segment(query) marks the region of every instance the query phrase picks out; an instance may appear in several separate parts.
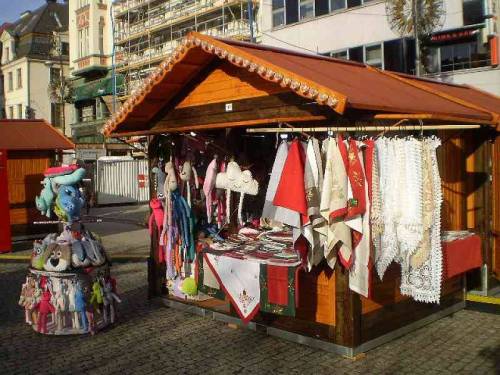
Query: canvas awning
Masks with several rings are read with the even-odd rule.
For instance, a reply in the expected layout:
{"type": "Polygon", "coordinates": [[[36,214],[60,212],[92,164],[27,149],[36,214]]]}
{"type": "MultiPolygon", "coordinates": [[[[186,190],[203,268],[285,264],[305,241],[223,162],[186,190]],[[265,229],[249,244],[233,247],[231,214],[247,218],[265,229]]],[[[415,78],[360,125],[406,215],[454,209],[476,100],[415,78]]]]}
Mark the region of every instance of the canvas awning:
{"type": "Polygon", "coordinates": [[[104,133],[109,136],[149,134],[153,119],[159,113],[169,109],[177,94],[182,94],[203,70],[209,69],[217,59],[224,60],[237,67],[245,70],[320,105],[329,107],[342,116],[347,110],[365,111],[381,118],[399,119],[410,118],[436,121],[480,124],[496,126],[499,122],[500,104],[499,98],[470,87],[450,84],[381,70],[364,64],[248,43],[215,38],[191,32],[183,41],[176,51],[152,73],[134,95],[130,97],[105,125],[104,133]]]}
{"type": "MultiPolygon", "coordinates": [[[[113,95],[114,91],[113,89],[114,85],[114,81],[113,77],[108,77],[99,80],[83,84],[75,87],[74,91],[73,98],[75,102],[87,100],[107,95],[113,95]]],[[[116,87],[123,85],[124,79],[122,75],[116,75],[116,87]]]]}

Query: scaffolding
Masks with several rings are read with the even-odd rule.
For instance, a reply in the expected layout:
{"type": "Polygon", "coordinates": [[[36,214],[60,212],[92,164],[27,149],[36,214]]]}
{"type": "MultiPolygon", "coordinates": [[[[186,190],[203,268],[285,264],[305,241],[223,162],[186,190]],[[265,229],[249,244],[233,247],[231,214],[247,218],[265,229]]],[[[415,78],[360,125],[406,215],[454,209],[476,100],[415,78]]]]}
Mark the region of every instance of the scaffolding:
{"type": "MultiPolygon", "coordinates": [[[[252,4],[254,21],[258,11],[259,1],[229,0],[118,0],[113,5],[115,56],[116,73],[124,76],[123,85],[116,87],[116,95],[121,102],[134,93],[134,91],[157,65],[177,47],[183,37],[191,31],[195,31],[213,36],[219,36],[249,41],[251,37],[249,18],[248,5],[252,4]]],[[[254,39],[258,34],[257,22],[253,21],[254,39]]]]}

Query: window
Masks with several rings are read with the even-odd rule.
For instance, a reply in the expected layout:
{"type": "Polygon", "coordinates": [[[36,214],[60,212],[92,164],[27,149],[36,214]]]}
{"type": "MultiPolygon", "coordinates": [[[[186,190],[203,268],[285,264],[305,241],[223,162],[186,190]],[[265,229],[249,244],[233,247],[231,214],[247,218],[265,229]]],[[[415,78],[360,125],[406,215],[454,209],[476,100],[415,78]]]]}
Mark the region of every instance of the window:
{"type": "Polygon", "coordinates": [[[13,74],[14,73],[10,72],[8,74],[8,91],[12,91],[13,89],[13,74]]]}
{"type": "Polygon", "coordinates": [[[344,50],[342,51],[332,52],[331,55],[331,57],[348,60],[348,50],[344,50]]]}
{"type": "Polygon", "coordinates": [[[379,68],[383,68],[382,47],[380,44],[376,44],[378,45],[366,46],[365,49],[365,53],[364,62],[369,65],[371,65],[379,68]]]}
{"type": "Polygon", "coordinates": [[[65,42],[62,42],[61,45],[61,54],[65,56],[69,55],[69,43],[65,42]]]}
{"type": "Polygon", "coordinates": [[[350,8],[354,7],[359,6],[362,4],[362,0],[347,0],[347,7],[350,8]]]}
{"type": "Polygon", "coordinates": [[[346,8],[347,4],[346,5],[346,0],[330,0],[330,12],[346,8]]]}
{"type": "Polygon", "coordinates": [[[5,55],[4,62],[6,63],[10,61],[10,51],[9,47],[6,47],[5,50],[5,55]]]}
{"type": "Polygon", "coordinates": [[[299,21],[299,14],[298,1],[300,0],[286,0],[285,11],[286,17],[285,15],[286,24],[291,24],[299,21]]]}
{"type": "Polygon", "coordinates": [[[58,84],[60,81],[60,69],[58,68],[51,67],[50,70],[50,83],[53,83],[58,84]]]}
{"type": "Polygon", "coordinates": [[[299,0],[300,4],[299,9],[299,19],[301,20],[310,18],[314,17],[314,0],[299,0]]]}
{"type": "Polygon", "coordinates": [[[272,17],[273,27],[277,27],[285,24],[285,0],[272,0],[272,17]]]}
{"type": "Polygon", "coordinates": [[[23,117],[23,111],[22,104],[18,104],[17,107],[18,119],[22,119],[23,117]]]}
{"type": "Polygon", "coordinates": [[[468,25],[477,24],[484,22],[483,0],[463,0],[463,21],[464,25],[468,25]]]}
{"type": "Polygon", "coordinates": [[[440,46],[431,49],[429,65],[428,70],[434,73],[450,71],[467,69],[485,66],[489,65],[490,63],[488,50],[480,43],[475,41],[471,42],[464,42],[440,46]]]}
{"type": "Polygon", "coordinates": [[[104,55],[104,20],[101,16],[101,18],[99,22],[99,53],[100,55],[104,55]]]}
{"type": "Polygon", "coordinates": [[[316,17],[329,13],[329,4],[330,0],[315,0],[314,12],[316,17]]]}
{"type": "Polygon", "coordinates": [[[14,118],[14,108],[13,106],[9,106],[9,117],[7,118],[12,119],[14,118]]]}
{"type": "Polygon", "coordinates": [[[359,47],[349,48],[348,52],[349,60],[360,62],[362,62],[364,61],[363,50],[363,46],[361,46],[359,47]]]}
{"type": "Polygon", "coordinates": [[[90,28],[86,27],[79,30],[78,31],[78,58],[85,57],[89,54],[89,29],[90,28]]]}
{"type": "Polygon", "coordinates": [[[62,112],[63,104],[59,103],[51,103],[51,124],[57,127],[61,127],[62,125],[62,112]]]}
{"type": "Polygon", "coordinates": [[[21,68],[18,68],[17,71],[17,89],[23,88],[22,87],[22,72],[21,68]]]}

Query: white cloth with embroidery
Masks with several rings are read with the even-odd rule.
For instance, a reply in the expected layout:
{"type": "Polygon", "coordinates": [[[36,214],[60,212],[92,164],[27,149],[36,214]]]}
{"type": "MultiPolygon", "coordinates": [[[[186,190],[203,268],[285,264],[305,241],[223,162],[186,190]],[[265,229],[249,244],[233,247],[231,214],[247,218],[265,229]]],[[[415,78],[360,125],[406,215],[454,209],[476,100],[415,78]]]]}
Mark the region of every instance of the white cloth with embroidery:
{"type": "Polygon", "coordinates": [[[336,218],[332,219],[331,215],[347,209],[348,179],[344,163],[336,140],[331,137],[324,142],[323,148],[326,149],[326,163],[321,197],[320,212],[327,224],[315,229],[323,232],[326,237],[324,248],[324,255],[329,266],[333,269],[336,263],[337,255],[335,250],[336,246],[340,241],[340,248],[345,247],[346,251],[350,252],[352,246],[351,233],[349,227],[344,223],[343,218],[345,213],[336,218]]]}
{"type": "Polygon", "coordinates": [[[430,303],[439,303],[441,291],[442,267],[441,226],[441,210],[442,198],[441,181],[439,173],[436,151],[441,143],[439,139],[432,137],[424,139],[423,152],[428,153],[432,173],[431,177],[432,195],[433,200],[432,205],[432,219],[430,228],[429,245],[430,249],[427,259],[423,258],[417,262],[410,262],[407,270],[402,268],[401,293],[412,297],[418,301],[430,303]]]}
{"type": "Polygon", "coordinates": [[[370,281],[369,261],[370,259],[370,226],[369,222],[370,208],[370,203],[368,191],[368,182],[366,176],[366,168],[364,164],[363,151],[363,144],[358,141],[358,155],[363,171],[363,177],[365,181],[365,193],[366,211],[359,219],[361,226],[360,231],[362,235],[361,241],[357,245],[353,252],[354,259],[353,264],[349,272],[349,285],[350,289],[365,297],[369,297],[370,281]]]}
{"type": "Polygon", "coordinates": [[[323,244],[326,236],[321,232],[314,229],[324,227],[325,220],[320,214],[320,206],[321,190],[323,183],[323,170],[319,144],[318,139],[312,138],[307,142],[304,176],[304,183],[307,202],[309,222],[302,226],[302,233],[310,245],[310,250],[308,253],[308,268],[310,270],[314,266],[319,264],[323,258],[323,244]]]}
{"type": "Polygon", "coordinates": [[[245,323],[251,320],[254,315],[258,312],[260,304],[260,285],[259,281],[260,271],[260,263],[231,257],[206,253],[205,255],[211,269],[230,299],[234,307],[241,318],[245,323]]]}

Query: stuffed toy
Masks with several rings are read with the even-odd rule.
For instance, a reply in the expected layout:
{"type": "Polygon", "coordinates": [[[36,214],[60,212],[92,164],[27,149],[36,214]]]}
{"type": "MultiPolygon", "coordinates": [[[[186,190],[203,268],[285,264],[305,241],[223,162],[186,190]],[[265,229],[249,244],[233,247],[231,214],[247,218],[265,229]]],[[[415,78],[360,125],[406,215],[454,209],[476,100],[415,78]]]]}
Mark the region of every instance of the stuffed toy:
{"type": "MultiPolygon", "coordinates": [[[[163,229],[164,212],[162,204],[160,200],[154,197],[150,202],[150,206],[152,210],[152,212],[149,219],[149,223],[148,228],[151,237],[153,234],[153,230],[155,224],[159,235],[162,233],[163,229]]],[[[164,246],[158,244],[158,248],[159,262],[161,263],[165,262],[165,251],[164,246]]]]}
{"type": "Polygon", "coordinates": [[[24,307],[25,311],[25,321],[29,324],[33,324],[32,315],[32,311],[35,305],[35,281],[33,278],[27,277],[25,282],[22,286],[21,297],[20,295],[19,304],[20,306],[24,307]]]}
{"type": "Polygon", "coordinates": [[[55,238],[55,234],[49,234],[43,241],[37,240],[34,241],[33,249],[31,257],[31,267],[38,270],[42,270],[46,261],[50,254],[50,252],[48,248],[49,244],[54,242],[55,238]]]}
{"type": "Polygon", "coordinates": [[[121,300],[115,292],[115,288],[111,279],[106,279],[102,288],[103,294],[103,300],[104,322],[114,324],[116,316],[115,306],[115,302],[121,303],[121,300]]]}
{"type": "Polygon", "coordinates": [[[79,168],[69,174],[61,175],[52,178],[53,183],[66,186],[79,184],[78,183],[84,178],[86,172],[84,168],[79,168]]]}
{"type": "Polygon", "coordinates": [[[55,320],[57,327],[57,331],[62,331],[65,326],[65,314],[67,310],[67,296],[65,292],[65,287],[63,283],[60,278],[51,278],[52,290],[52,294],[53,298],[52,303],[55,308],[55,320]]]}
{"type": "Polygon", "coordinates": [[[59,219],[60,221],[67,222],[69,221],[66,212],[62,207],[59,196],[57,196],[55,202],[54,208],[54,212],[59,219]]]}
{"type": "Polygon", "coordinates": [[[39,196],[35,197],[35,201],[37,209],[44,215],[49,218],[50,218],[55,195],[54,191],[53,191],[51,182],[50,178],[46,177],[43,181],[44,188],[42,190],[39,196]]]}
{"type": "Polygon", "coordinates": [[[67,186],[63,185],[65,186],[60,186],[58,193],[58,199],[60,207],[65,211],[68,222],[72,222],[79,219],[81,209],[85,203],[78,188],[74,186],[67,186]]]}
{"type": "Polygon", "coordinates": [[[90,304],[93,305],[95,310],[99,310],[100,306],[103,305],[103,291],[100,283],[97,279],[92,285],[92,290],[90,300],[90,304]]]}
{"type": "Polygon", "coordinates": [[[51,298],[52,298],[51,294],[49,290],[45,290],[42,294],[41,300],[35,305],[35,308],[38,309],[38,322],[37,329],[38,327],[38,332],[43,333],[47,333],[47,315],[50,313],[54,313],[55,309],[51,302],[51,298]]]}
{"type": "Polygon", "coordinates": [[[198,177],[197,173],[195,169],[192,165],[190,161],[186,160],[183,164],[181,168],[179,173],[179,177],[181,181],[185,182],[186,198],[188,204],[191,208],[191,189],[190,180],[194,177],[195,188],[199,190],[199,184],[198,177]]]}
{"type": "Polygon", "coordinates": [[[76,285],[74,291],[74,297],[75,305],[74,305],[76,317],[77,317],[74,327],[78,329],[82,329],[85,333],[89,331],[89,321],[87,317],[87,313],[86,308],[87,306],[84,291],[80,285],[76,285]]]}
{"type": "Polygon", "coordinates": [[[53,177],[65,175],[73,173],[77,168],[78,170],[78,166],[74,164],[66,166],[64,166],[53,167],[47,168],[44,172],[44,176],[49,177],[53,177]]]}
{"type": "Polygon", "coordinates": [[[71,281],[72,282],[68,282],[67,288],[68,304],[68,310],[71,315],[73,328],[78,329],[80,329],[79,317],[79,313],[76,309],[76,292],[77,288],[75,282],[71,281]]]}
{"type": "Polygon", "coordinates": [[[87,267],[91,265],[91,260],[87,256],[86,251],[83,245],[82,241],[77,240],[77,241],[72,242],[72,250],[71,263],[73,268],[83,268],[87,267]]]}
{"type": "Polygon", "coordinates": [[[47,271],[51,271],[60,272],[65,271],[69,269],[71,265],[71,251],[69,243],[51,243],[48,247],[49,255],[44,265],[44,269],[47,271]]]}
{"type": "Polygon", "coordinates": [[[158,199],[164,198],[164,187],[166,176],[166,175],[164,171],[164,164],[163,159],[159,159],[158,164],[157,166],[152,169],[152,173],[156,174],[156,182],[155,189],[157,196],[158,199]]]}
{"type": "Polygon", "coordinates": [[[90,262],[94,266],[99,266],[105,263],[106,259],[104,251],[100,242],[92,237],[88,231],[87,235],[81,243],[83,245],[86,255],[90,262]]]}

